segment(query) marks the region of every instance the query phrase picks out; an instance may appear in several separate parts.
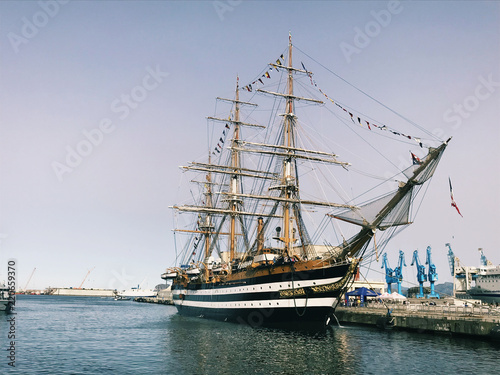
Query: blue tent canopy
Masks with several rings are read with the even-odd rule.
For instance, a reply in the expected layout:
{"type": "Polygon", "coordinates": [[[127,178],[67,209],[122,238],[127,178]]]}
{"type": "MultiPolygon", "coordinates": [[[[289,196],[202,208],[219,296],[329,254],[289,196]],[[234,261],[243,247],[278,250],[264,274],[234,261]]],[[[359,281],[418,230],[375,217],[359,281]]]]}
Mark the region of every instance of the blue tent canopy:
{"type": "Polygon", "coordinates": [[[364,287],[362,287],[347,293],[346,294],[347,297],[354,296],[374,297],[380,295],[380,293],[378,293],[364,287]]]}

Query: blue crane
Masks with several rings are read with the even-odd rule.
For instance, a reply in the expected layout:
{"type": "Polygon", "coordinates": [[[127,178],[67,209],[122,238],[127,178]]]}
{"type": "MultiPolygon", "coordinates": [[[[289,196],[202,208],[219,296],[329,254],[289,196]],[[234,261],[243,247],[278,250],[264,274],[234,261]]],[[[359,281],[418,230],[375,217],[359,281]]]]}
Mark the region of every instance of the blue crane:
{"type": "Polygon", "coordinates": [[[448,257],[451,274],[451,276],[455,276],[455,256],[453,251],[452,251],[450,243],[447,243],[444,245],[448,247],[448,257]]]}
{"type": "Polygon", "coordinates": [[[436,270],[436,266],[432,263],[431,256],[431,248],[429,245],[427,248],[427,253],[426,264],[428,264],[428,279],[430,283],[431,287],[431,291],[429,295],[428,294],[428,298],[440,298],[439,294],[435,293],[434,287],[434,283],[438,280],[438,275],[436,270]]]}
{"type": "Polygon", "coordinates": [[[480,262],[482,266],[486,266],[491,265],[493,264],[488,260],[484,254],[483,250],[484,249],[480,248],[478,249],[481,255],[480,258],[480,262]]]}
{"type": "Polygon", "coordinates": [[[382,267],[379,268],[384,268],[385,266],[385,281],[387,284],[387,293],[391,294],[392,293],[391,288],[391,284],[393,283],[397,283],[398,279],[394,277],[394,271],[390,266],[389,268],[389,263],[387,260],[387,253],[384,253],[384,255],[382,259],[382,267]]]}
{"type": "Polygon", "coordinates": [[[413,251],[413,259],[411,265],[412,267],[415,263],[416,264],[417,270],[417,279],[419,283],[420,290],[416,297],[419,298],[424,298],[423,285],[423,283],[427,281],[427,276],[425,272],[425,266],[421,264],[419,258],[418,254],[418,250],[413,251]]]}
{"type": "Polygon", "coordinates": [[[398,293],[401,294],[401,284],[403,279],[402,270],[402,265],[406,266],[406,263],[404,257],[404,252],[400,250],[399,252],[399,256],[398,265],[394,270],[394,276],[397,280],[398,288],[398,293]]]}
{"type": "Polygon", "coordinates": [[[398,280],[394,275],[394,271],[391,267],[390,269],[387,258],[387,253],[383,253],[383,262],[381,268],[385,267],[386,279],[387,287],[387,291],[390,295],[392,293],[391,288],[391,284],[394,283],[398,282],[398,280]]]}

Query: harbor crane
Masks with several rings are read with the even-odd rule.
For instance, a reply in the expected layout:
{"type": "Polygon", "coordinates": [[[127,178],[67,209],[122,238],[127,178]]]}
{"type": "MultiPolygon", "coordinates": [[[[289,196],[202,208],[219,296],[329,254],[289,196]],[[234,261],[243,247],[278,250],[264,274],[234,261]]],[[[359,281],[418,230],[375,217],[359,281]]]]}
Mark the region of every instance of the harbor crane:
{"type": "Polygon", "coordinates": [[[394,275],[394,270],[389,266],[387,258],[387,253],[383,253],[383,260],[381,268],[385,268],[386,279],[387,287],[387,291],[390,295],[391,291],[391,284],[397,282],[397,278],[394,275]]]}
{"type": "Polygon", "coordinates": [[[95,265],[93,268],[88,271],[80,285],[77,289],[82,289],[82,286],[90,273],[95,269],[95,265]]]}
{"type": "Polygon", "coordinates": [[[484,254],[483,250],[484,249],[480,248],[478,250],[480,253],[481,254],[480,259],[480,264],[483,266],[493,265],[491,261],[488,260],[484,254]]]}
{"type": "Polygon", "coordinates": [[[472,282],[476,279],[478,271],[476,267],[468,267],[461,265],[460,260],[453,252],[449,243],[445,243],[448,248],[448,257],[450,268],[451,274],[454,278],[453,285],[453,295],[455,296],[457,292],[460,293],[464,293],[471,288],[472,282]]]}
{"type": "Polygon", "coordinates": [[[434,288],[434,284],[438,279],[438,275],[436,270],[436,266],[432,263],[431,256],[431,248],[429,245],[427,248],[427,253],[426,264],[428,264],[428,279],[430,283],[431,289],[431,291],[427,298],[441,298],[438,296],[440,295],[435,292],[434,288]]]}
{"type": "Polygon", "coordinates": [[[414,250],[413,255],[413,259],[411,265],[412,267],[415,263],[416,264],[417,270],[417,279],[419,283],[419,293],[415,296],[418,298],[424,298],[424,296],[423,283],[427,281],[427,276],[425,272],[425,266],[421,264],[419,258],[418,254],[418,250],[414,250]]]}
{"type": "Polygon", "coordinates": [[[405,267],[407,266],[404,257],[404,252],[400,250],[399,251],[399,256],[398,265],[394,270],[394,276],[397,280],[398,289],[398,293],[401,294],[401,284],[403,279],[402,270],[403,264],[405,267]]]}
{"type": "Polygon", "coordinates": [[[455,259],[455,256],[453,251],[452,250],[450,243],[447,243],[444,245],[448,247],[448,258],[451,275],[451,276],[455,276],[455,261],[456,259],[458,263],[458,258],[455,259]]]}
{"type": "Polygon", "coordinates": [[[31,281],[32,278],[35,271],[36,271],[36,266],[31,273],[27,282],[26,283],[25,287],[24,287],[23,291],[26,291],[30,281],[31,281]]]}

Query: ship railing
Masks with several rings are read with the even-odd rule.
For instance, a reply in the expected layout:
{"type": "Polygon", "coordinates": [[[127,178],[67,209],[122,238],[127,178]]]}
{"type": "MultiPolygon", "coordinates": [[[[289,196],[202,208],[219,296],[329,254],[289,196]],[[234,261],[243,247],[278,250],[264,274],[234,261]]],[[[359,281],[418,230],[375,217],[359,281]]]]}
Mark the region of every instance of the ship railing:
{"type": "Polygon", "coordinates": [[[318,257],[317,259],[316,257],[317,262],[313,265],[316,267],[319,266],[323,264],[326,266],[326,265],[330,265],[333,263],[336,265],[348,265],[352,263],[352,260],[343,260],[335,261],[335,258],[331,257],[327,257],[321,258],[323,257],[318,257]]]}

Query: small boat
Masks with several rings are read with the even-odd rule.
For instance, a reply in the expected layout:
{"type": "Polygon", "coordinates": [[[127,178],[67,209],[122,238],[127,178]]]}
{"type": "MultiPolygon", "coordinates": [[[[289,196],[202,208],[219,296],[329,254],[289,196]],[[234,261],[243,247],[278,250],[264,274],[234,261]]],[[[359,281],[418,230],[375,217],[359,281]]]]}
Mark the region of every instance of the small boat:
{"type": "Polygon", "coordinates": [[[117,296],[124,297],[136,298],[137,297],[155,297],[157,296],[157,292],[155,290],[151,289],[141,289],[140,286],[136,286],[138,287],[133,287],[130,289],[117,293],[117,296]]]}
{"type": "Polygon", "coordinates": [[[11,302],[13,301],[9,298],[9,288],[4,285],[0,285],[0,311],[10,312],[12,304],[11,302]]]}
{"type": "Polygon", "coordinates": [[[131,298],[129,297],[118,295],[117,294],[114,298],[115,301],[120,301],[131,300],[131,298]]]}
{"type": "Polygon", "coordinates": [[[161,278],[166,280],[171,279],[175,279],[179,275],[177,271],[172,269],[170,269],[161,275],[161,278]]]}

